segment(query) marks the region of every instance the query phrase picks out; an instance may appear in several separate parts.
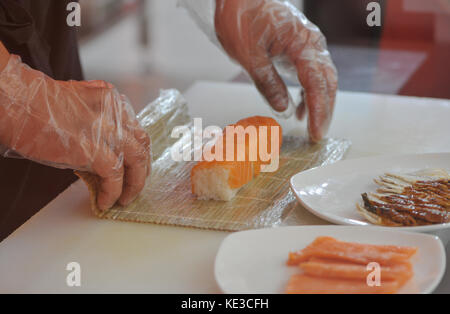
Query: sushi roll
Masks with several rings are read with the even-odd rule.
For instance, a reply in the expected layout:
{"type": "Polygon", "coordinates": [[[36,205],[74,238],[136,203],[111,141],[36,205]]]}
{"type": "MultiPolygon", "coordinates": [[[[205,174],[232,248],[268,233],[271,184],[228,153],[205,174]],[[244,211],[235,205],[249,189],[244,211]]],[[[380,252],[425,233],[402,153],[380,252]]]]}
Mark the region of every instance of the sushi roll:
{"type": "Polygon", "coordinates": [[[224,129],[222,136],[218,139],[211,151],[218,150],[221,157],[211,161],[201,161],[194,166],[191,172],[191,178],[192,192],[198,199],[207,200],[230,201],[235,197],[240,188],[247,184],[260,173],[263,166],[271,163],[271,161],[263,161],[260,157],[259,152],[260,136],[267,136],[267,153],[272,155],[272,142],[279,147],[273,151],[279,153],[282,142],[282,131],[281,127],[274,119],[267,117],[256,116],[242,120],[231,126],[246,129],[250,126],[254,126],[257,131],[255,136],[245,133],[245,143],[239,142],[236,133],[229,133],[224,129]],[[275,127],[279,135],[274,142],[271,135],[275,127]],[[231,162],[226,152],[231,148],[234,157],[231,162]],[[245,151],[237,147],[239,143],[245,145],[245,151]],[[233,136],[233,140],[227,141],[227,134],[233,136]],[[240,158],[237,157],[240,150],[241,152],[240,158]],[[266,127],[264,132],[260,127],[266,127]],[[230,143],[235,147],[230,147],[230,143]]]}

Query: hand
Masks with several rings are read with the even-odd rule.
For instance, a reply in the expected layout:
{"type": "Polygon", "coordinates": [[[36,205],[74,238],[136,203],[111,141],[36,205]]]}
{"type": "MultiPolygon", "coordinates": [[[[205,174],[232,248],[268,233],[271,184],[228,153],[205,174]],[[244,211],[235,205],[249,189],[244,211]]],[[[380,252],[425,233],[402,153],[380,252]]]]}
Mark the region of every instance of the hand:
{"type": "Polygon", "coordinates": [[[34,70],[23,64],[17,56],[11,55],[7,65],[0,75],[0,143],[8,148],[11,152],[19,154],[23,157],[52,166],[91,172],[99,176],[99,185],[98,205],[100,209],[105,210],[111,207],[117,202],[122,205],[128,205],[143,188],[150,169],[150,140],[136,119],[132,108],[124,96],[119,94],[112,85],[101,81],[82,82],[72,81],[55,81],[42,73],[34,70]]]}
{"type": "Polygon", "coordinates": [[[304,90],[303,102],[297,107],[297,118],[302,119],[308,110],[308,127],[311,140],[315,142],[321,140],[328,130],[333,113],[337,87],[337,72],[328,52],[325,39],[318,28],[307,20],[305,16],[287,1],[265,0],[216,0],[216,8],[215,25],[218,39],[230,57],[239,62],[250,75],[259,91],[263,95],[275,111],[282,112],[288,108],[291,101],[288,91],[273,63],[274,58],[286,60],[292,65],[304,90]]]}

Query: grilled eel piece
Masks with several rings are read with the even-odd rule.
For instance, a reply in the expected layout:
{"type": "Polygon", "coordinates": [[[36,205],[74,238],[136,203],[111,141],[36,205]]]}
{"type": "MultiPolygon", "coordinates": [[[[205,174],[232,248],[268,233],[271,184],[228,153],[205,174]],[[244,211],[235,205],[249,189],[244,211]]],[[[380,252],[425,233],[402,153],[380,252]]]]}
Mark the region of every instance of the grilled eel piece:
{"type": "Polygon", "coordinates": [[[387,173],[379,178],[374,180],[380,187],[377,189],[377,193],[366,193],[362,194],[363,203],[357,204],[358,211],[370,222],[378,225],[391,226],[417,226],[435,224],[450,223],[450,175],[447,171],[440,169],[427,170],[405,175],[387,173]]]}

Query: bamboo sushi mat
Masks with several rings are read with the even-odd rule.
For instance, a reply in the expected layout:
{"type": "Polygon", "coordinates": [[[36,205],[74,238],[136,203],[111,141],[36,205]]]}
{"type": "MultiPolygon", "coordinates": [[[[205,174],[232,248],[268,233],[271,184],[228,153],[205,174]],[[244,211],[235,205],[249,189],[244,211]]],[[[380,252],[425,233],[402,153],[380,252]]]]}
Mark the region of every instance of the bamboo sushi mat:
{"type": "Polygon", "coordinates": [[[137,116],[152,139],[152,172],[141,195],[127,207],[115,207],[105,212],[100,212],[96,206],[96,178],[86,173],[79,174],[87,183],[91,192],[91,203],[95,214],[100,218],[143,223],[151,223],[227,231],[236,231],[290,225],[323,224],[324,222],[308,213],[297,201],[289,186],[291,176],[301,171],[315,167],[330,164],[342,159],[351,144],[348,140],[326,139],[317,144],[311,144],[307,139],[295,137],[283,137],[279,170],[274,173],[263,173],[240,190],[234,200],[227,202],[197,200],[191,193],[190,172],[195,162],[177,162],[171,158],[171,147],[182,139],[174,139],[169,135],[176,126],[192,126],[192,120],[188,113],[187,103],[178,91],[174,90],[161,91],[160,97],[148,106],[137,116]]]}

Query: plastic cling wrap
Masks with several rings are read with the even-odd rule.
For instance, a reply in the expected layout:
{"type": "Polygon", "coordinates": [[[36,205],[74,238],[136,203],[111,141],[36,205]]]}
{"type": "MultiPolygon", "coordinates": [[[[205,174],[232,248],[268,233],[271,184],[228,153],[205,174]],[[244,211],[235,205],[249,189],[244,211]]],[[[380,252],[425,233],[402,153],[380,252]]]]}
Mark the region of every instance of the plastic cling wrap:
{"type": "Polygon", "coordinates": [[[171,149],[180,139],[175,139],[170,136],[175,127],[184,125],[192,128],[192,120],[188,113],[187,104],[178,91],[174,90],[161,91],[160,97],[144,109],[137,117],[151,138],[153,158],[151,174],[141,195],[127,207],[115,207],[103,213],[96,207],[96,177],[86,173],[78,173],[88,185],[91,192],[91,199],[94,212],[98,217],[115,220],[173,225],[216,230],[235,231],[279,226],[287,224],[292,225],[319,224],[324,222],[308,213],[298,204],[289,186],[291,176],[301,171],[314,167],[329,164],[342,159],[350,146],[350,142],[346,140],[326,139],[317,144],[311,144],[307,138],[284,137],[282,146],[279,171],[272,173],[263,173],[240,190],[235,198],[229,202],[197,200],[191,192],[190,172],[195,162],[180,162],[172,160],[171,149]]]}

